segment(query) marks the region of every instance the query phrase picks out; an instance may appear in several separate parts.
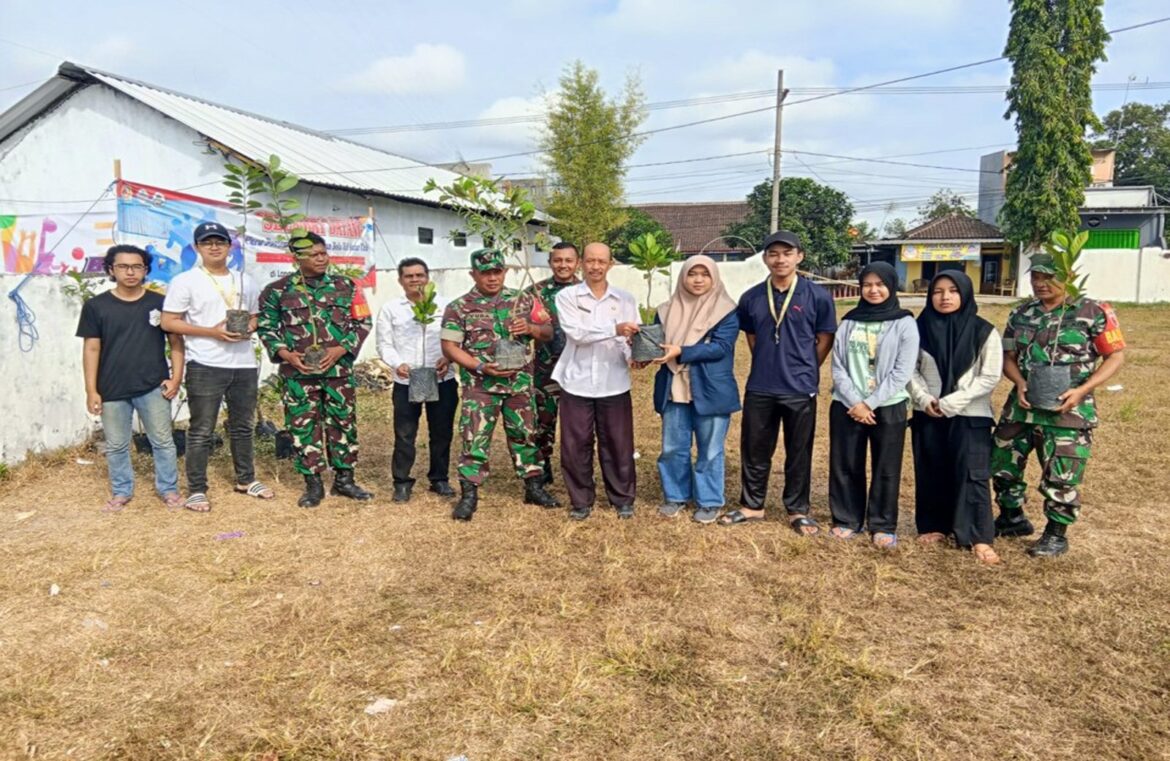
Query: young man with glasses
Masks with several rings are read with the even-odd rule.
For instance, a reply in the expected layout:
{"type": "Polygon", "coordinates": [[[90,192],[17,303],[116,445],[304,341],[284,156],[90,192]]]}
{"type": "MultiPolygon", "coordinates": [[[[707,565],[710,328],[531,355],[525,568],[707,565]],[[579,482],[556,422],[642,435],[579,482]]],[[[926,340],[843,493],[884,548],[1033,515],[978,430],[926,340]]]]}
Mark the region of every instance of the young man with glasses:
{"type": "Polygon", "coordinates": [[[165,331],[186,336],[187,356],[186,385],[190,415],[186,454],[186,470],[189,494],[184,506],[195,512],[209,512],[207,465],[221,402],[227,404],[228,428],[237,492],[261,499],[273,499],[273,490],[255,478],[253,433],[258,391],[258,363],[249,337],[255,329],[260,289],[247,273],[230,271],[227,265],[232,247],[229,229],[217,222],[204,222],[195,228],[193,239],[201,261],[196,267],[175,277],[170,283],[163,307],[162,326],[165,331]],[[226,320],[228,310],[245,310],[252,316],[246,333],[229,332],[226,320]]]}
{"type": "Polygon", "coordinates": [[[176,508],[183,504],[179,492],[176,451],[172,430],[171,401],[178,392],[184,373],[184,346],[182,336],[170,334],[171,368],[165,356],[166,335],[160,327],[163,296],[144,288],[152,256],[136,246],[120,245],[111,247],[105,255],[104,269],[117,285],[84,303],[76,335],[84,339],[83,364],[88,412],[101,418],[112,495],[102,511],[119,512],[131,501],[134,490],[134,473],[130,456],[132,417],[136,411],[152,448],[156,491],[167,507],[176,508]]]}

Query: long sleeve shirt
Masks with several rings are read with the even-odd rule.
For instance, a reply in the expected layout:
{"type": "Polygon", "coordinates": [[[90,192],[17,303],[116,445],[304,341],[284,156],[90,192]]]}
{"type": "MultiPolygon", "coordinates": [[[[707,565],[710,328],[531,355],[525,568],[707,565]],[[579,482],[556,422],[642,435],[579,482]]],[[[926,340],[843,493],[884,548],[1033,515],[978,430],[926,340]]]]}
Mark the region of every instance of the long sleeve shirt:
{"type": "MultiPolygon", "coordinates": [[[[376,322],[376,345],[379,358],[394,370],[403,364],[413,367],[436,367],[442,357],[441,342],[442,316],[450,300],[436,295],[437,310],[433,322],[425,326],[425,355],[423,347],[424,326],[414,319],[410,301],[404,296],[387,302],[381,309],[376,322]]],[[[443,376],[439,378],[440,382],[455,378],[455,368],[452,364],[443,376]]],[[[408,385],[410,380],[401,378],[395,373],[394,382],[408,385]]]]}
{"type": "Polygon", "coordinates": [[[371,328],[370,312],[361,289],[348,277],[328,274],[316,279],[302,278],[299,273],[281,278],[268,285],[260,295],[257,334],[271,361],[280,364],[279,373],[285,377],[344,377],[350,374],[358,353],[371,328]],[[283,362],[278,355],[281,349],[304,353],[315,345],[324,348],[341,347],[347,352],[326,372],[303,376],[289,364],[283,362]]]}
{"type": "Polygon", "coordinates": [[[992,394],[1002,378],[1003,358],[1002,342],[998,331],[991,330],[975,362],[956,382],[955,389],[949,394],[940,397],[942,381],[933,357],[924,351],[920,351],[916,368],[909,385],[913,405],[916,410],[925,410],[932,399],[938,399],[940,409],[946,417],[971,417],[994,418],[991,402],[992,394]]]}
{"type": "Polygon", "coordinates": [[[626,338],[616,335],[615,330],[617,323],[638,322],[637,302],[630,293],[612,286],[600,297],[595,297],[586,282],[560,290],[556,298],[557,313],[567,341],[551,377],[565,391],[576,396],[599,398],[617,395],[630,390],[629,370],[630,348],[626,338]]]}

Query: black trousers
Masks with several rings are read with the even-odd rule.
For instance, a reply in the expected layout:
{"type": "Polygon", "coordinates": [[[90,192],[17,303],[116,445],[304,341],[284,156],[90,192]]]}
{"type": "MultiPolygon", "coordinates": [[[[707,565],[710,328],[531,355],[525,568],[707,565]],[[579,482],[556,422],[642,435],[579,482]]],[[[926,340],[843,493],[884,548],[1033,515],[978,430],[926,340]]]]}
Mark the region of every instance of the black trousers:
{"type": "Polygon", "coordinates": [[[850,418],[843,403],[834,400],[830,408],[830,470],[829,499],[833,525],[857,531],[867,528],[870,533],[895,533],[898,519],[898,503],[907,420],[907,401],[874,410],[876,425],[858,423],[850,418]],[[872,473],[867,496],[867,446],[872,460],[872,473]]]}
{"type": "Polygon", "coordinates": [[[595,437],[606,494],[610,504],[615,507],[634,504],[636,493],[632,400],[629,392],[602,398],[579,397],[562,390],[559,403],[561,432],[561,466],[564,484],[573,507],[592,507],[596,498],[594,471],[594,453],[595,437]]]}
{"type": "Polygon", "coordinates": [[[254,464],[254,431],[258,393],[258,370],[254,368],[224,368],[208,366],[190,360],[186,367],[186,387],[190,417],[185,458],[185,466],[189,493],[204,493],[208,490],[207,467],[221,403],[227,406],[227,426],[236,484],[247,485],[255,481],[254,464]]]}
{"type": "Polygon", "coordinates": [[[439,400],[435,402],[413,403],[409,401],[409,385],[397,383],[393,387],[394,431],[395,437],[391,468],[394,483],[415,483],[410,474],[416,458],[416,440],[421,414],[425,405],[429,438],[429,465],[428,478],[432,483],[448,480],[454,421],[459,401],[458,382],[454,378],[438,383],[439,400]]]}
{"type": "Polygon", "coordinates": [[[994,539],[994,523],[989,485],[993,421],[989,418],[960,417],[934,418],[917,411],[911,420],[911,428],[916,484],[916,526],[919,534],[938,532],[948,536],[953,533],[959,546],[969,547],[977,543],[991,544],[994,539]]]}
{"type": "Polygon", "coordinates": [[[816,424],[817,400],[815,396],[795,395],[775,395],[747,392],[744,399],[741,429],[741,487],[740,504],[750,509],[760,509],[764,507],[772,461],[782,426],[785,455],[782,500],[787,513],[807,515],[810,508],[812,450],[816,424]]]}

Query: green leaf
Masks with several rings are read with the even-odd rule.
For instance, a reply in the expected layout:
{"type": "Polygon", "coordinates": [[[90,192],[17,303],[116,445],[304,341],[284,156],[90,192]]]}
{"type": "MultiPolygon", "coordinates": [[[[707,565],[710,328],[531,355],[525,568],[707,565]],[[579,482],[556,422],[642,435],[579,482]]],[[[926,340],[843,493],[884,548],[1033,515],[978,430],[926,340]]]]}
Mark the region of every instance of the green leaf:
{"type": "Polygon", "coordinates": [[[296,176],[290,175],[279,180],[275,185],[275,190],[276,194],[281,194],[287,192],[293,188],[298,184],[299,180],[296,176]]]}
{"type": "Polygon", "coordinates": [[[269,174],[274,174],[280,169],[281,163],[279,156],[275,154],[271,154],[269,158],[268,169],[269,174]]]}

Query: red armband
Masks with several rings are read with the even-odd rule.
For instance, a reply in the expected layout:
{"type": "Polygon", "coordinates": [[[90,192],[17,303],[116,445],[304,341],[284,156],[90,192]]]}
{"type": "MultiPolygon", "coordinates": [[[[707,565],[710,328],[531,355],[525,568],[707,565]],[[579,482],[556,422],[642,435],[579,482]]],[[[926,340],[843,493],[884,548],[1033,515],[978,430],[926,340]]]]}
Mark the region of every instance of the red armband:
{"type": "Polygon", "coordinates": [[[357,320],[362,320],[370,318],[371,312],[364,295],[363,289],[355,283],[354,288],[354,295],[351,303],[350,314],[351,318],[357,320]]]}
{"type": "Polygon", "coordinates": [[[1105,315],[1105,330],[1094,339],[1094,346],[1100,355],[1107,356],[1126,347],[1125,340],[1113,307],[1108,302],[1102,302],[1100,305],[1105,315]]]}

